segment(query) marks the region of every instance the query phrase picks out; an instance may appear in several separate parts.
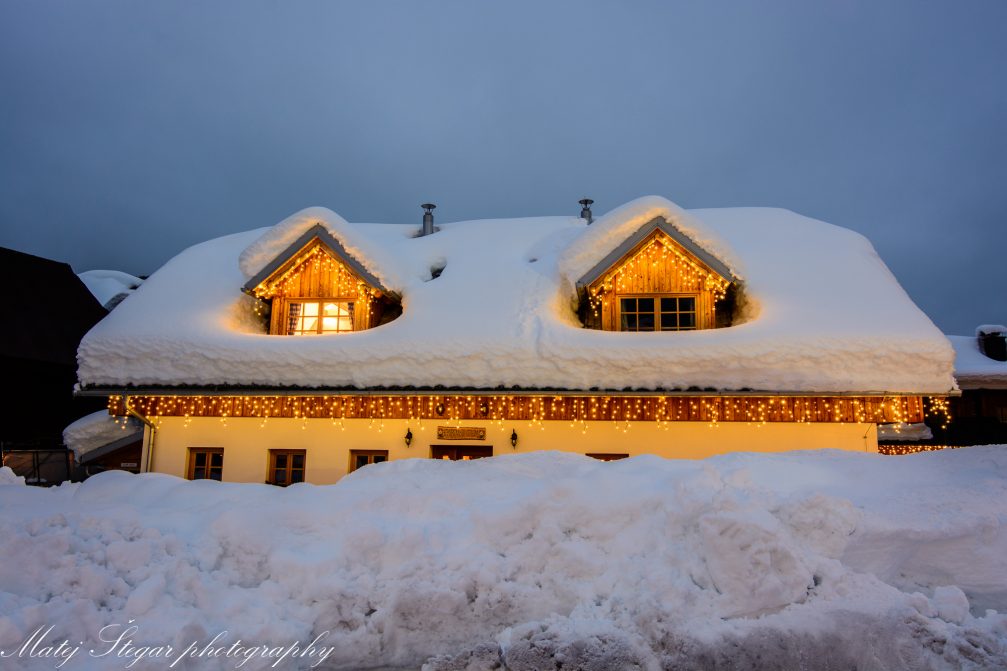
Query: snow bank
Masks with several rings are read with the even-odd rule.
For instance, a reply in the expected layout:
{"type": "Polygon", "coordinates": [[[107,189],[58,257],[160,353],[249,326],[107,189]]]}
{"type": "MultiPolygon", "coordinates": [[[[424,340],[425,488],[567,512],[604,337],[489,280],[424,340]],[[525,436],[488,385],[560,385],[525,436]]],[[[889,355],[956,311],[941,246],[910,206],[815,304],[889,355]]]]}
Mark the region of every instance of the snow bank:
{"type": "Polygon", "coordinates": [[[979,348],[977,338],[973,336],[957,336],[951,335],[947,337],[955,350],[955,376],[959,385],[963,389],[1007,389],[1007,362],[997,361],[986,356],[979,348]]]}
{"type": "Polygon", "coordinates": [[[92,270],[82,272],[77,275],[88,289],[103,306],[109,310],[143,283],[142,279],[120,271],[110,270],[92,270]]]}
{"type": "Polygon", "coordinates": [[[107,411],[97,411],[81,418],[67,426],[63,432],[63,442],[75,455],[78,460],[83,456],[95,449],[129,436],[138,434],[142,431],[142,427],[138,421],[132,418],[121,420],[109,415],[107,411]]]}
{"type": "Polygon", "coordinates": [[[80,382],[90,385],[283,385],[309,387],[406,387],[602,389],[746,389],[781,392],[944,393],[954,388],[951,346],[907,296],[866,239],[855,233],[783,210],[752,208],[683,212],[662,199],[642,199],[602,217],[590,227],[574,216],[442,223],[436,234],[413,239],[417,226],[348,224],[329,211],[313,207],[270,229],[223,237],[188,249],[162,267],[139,290],[84,337],[78,353],[80,382]],[[583,329],[571,307],[571,277],[656,213],[661,213],[744,276],[748,304],[758,306],[758,315],[732,328],[671,333],[615,333],[583,329]],[[368,268],[402,294],[403,315],[390,323],[364,332],[306,338],[267,336],[253,318],[252,301],[240,291],[250,271],[260,267],[316,221],[326,222],[352,253],[375,262],[368,268]],[[434,267],[444,271],[432,280],[434,267]]]}
{"type": "MultiPolygon", "coordinates": [[[[11,651],[39,627],[53,625],[52,640],[84,641],[84,653],[63,668],[124,668],[124,659],[84,659],[100,628],[133,620],[135,645],[203,646],[225,630],[219,645],[306,645],[317,638],[333,649],[326,663],[340,669],[400,666],[432,669],[513,669],[743,668],[992,669],[1007,666],[1007,617],[993,612],[1007,607],[1007,449],[998,446],[894,457],[827,451],[773,455],[733,454],[702,461],[674,461],[646,456],[607,464],[571,454],[537,453],[463,462],[406,460],[365,467],[333,486],[228,484],[113,472],[52,490],[0,486],[0,650],[11,651]]],[[[191,669],[235,669],[235,659],[192,659],[191,669]]],[[[7,658],[5,668],[52,668],[51,661],[7,658]]],[[[308,660],[290,660],[276,668],[309,668],[308,660]]],[[[161,658],[133,668],[166,668],[161,658]]],[[[254,659],[241,668],[265,668],[266,662],[254,659]]]]}

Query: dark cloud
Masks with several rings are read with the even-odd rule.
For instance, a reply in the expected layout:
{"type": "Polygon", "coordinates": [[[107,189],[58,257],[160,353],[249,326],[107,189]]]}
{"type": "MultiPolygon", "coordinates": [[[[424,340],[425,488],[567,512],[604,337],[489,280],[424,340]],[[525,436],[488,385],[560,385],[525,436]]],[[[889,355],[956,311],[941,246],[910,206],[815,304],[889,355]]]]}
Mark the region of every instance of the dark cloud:
{"type": "Polygon", "coordinates": [[[785,207],[866,233],[914,299],[948,332],[969,332],[977,322],[1007,321],[1003,262],[1007,205],[1007,90],[1005,86],[1007,2],[914,2],[528,2],[105,2],[0,0],[0,244],[71,262],[78,271],[102,266],[147,274],[189,244],[220,234],[268,225],[303,206],[325,204],[354,221],[419,222],[419,203],[433,198],[444,220],[577,212],[576,199],[591,194],[602,210],[648,192],[664,195],[687,207],[761,205],[785,207]]]}

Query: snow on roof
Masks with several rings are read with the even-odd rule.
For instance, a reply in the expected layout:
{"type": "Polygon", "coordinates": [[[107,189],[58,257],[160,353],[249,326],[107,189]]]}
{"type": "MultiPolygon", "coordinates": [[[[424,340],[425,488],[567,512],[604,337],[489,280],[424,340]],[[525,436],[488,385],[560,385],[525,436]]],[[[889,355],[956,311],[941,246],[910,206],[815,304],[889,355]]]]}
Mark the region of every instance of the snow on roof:
{"type": "Polygon", "coordinates": [[[106,309],[111,309],[110,303],[123,294],[128,295],[143,283],[142,279],[120,271],[110,270],[93,270],[81,272],[78,276],[88,289],[106,309]]]}
{"type": "Polygon", "coordinates": [[[77,460],[96,449],[125,438],[137,435],[142,431],[142,427],[135,419],[129,418],[124,423],[112,416],[106,411],[102,410],[87,415],[75,421],[66,427],[63,432],[63,442],[74,453],[77,460]]]}
{"type": "Polygon", "coordinates": [[[977,338],[973,336],[963,336],[949,335],[948,338],[955,350],[955,376],[959,385],[963,389],[1007,389],[1007,362],[998,361],[988,357],[980,351],[977,338]]]}
{"type": "Polygon", "coordinates": [[[388,257],[382,247],[377,245],[356,227],[331,210],[323,207],[310,207],[298,212],[265,231],[260,237],[242,251],[239,257],[239,266],[247,281],[256,276],[300,237],[315,226],[320,225],[348,252],[351,257],[386,287],[396,292],[403,282],[396,273],[397,265],[394,258],[388,257]]]}
{"type": "Polygon", "coordinates": [[[86,335],[79,348],[80,378],[85,385],[256,385],[340,388],[412,387],[566,389],[704,389],[791,392],[882,392],[943,393],[953,389],[953,350],[940,332],[907,296],[864,236],[781,209],[742,208],[683,211],[666,200],[651,197],[631,202],[588,225],[573,216],[441,223],[437,234],[416,238],[417,225],[350,224],[321,207],[303,211],[272,228],[223,237],[186,249],[154,274],[133,296],[86,335]],[[582,328],[574,311],[575,281],[628,236],[659,214],[744,280],[745,319],[731,328],[669,333],[617,333],[582,328]],[[309,228],[321,220],[365,267],[402,295],[403,315],[390,323],[362,332],[316,337],[282,337],[263,334],[240,287],[309,228]],[[444,271],[432,280],[433,267],[444,271]]]}

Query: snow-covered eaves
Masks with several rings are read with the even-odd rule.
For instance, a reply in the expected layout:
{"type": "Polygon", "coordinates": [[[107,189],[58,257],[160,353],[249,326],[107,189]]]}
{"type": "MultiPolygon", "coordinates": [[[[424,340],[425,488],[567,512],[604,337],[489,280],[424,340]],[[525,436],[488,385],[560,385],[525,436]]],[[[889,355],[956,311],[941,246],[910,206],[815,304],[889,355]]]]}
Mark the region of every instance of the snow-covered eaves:
{"type": "Polygon", "coordinates": [[[949,335],[948,337],[955,350],[955,374],[959,387],[964,390],[973,389],[1007,389],[1007,362],[999,361],[987,357],[979,348],[976,336],[963,336],[949,335]]]}
{"type": "Polygon", "coordinates": [[[218,238],[190,248],[170,261],[83,339],[79,352],[79,376],[85,386],[360,389],[693,390],[785,393],[944,394],[955,390],[952,368],[954,354],[947,339],[911,301],[866,239],[854,232],[779,209],[741,208],[685,211],[663,199],[649,196],[616,209],[590,224],[576,217],[547,217],[443,223],[435,235],[415,237],[416,225],[350,224],[323,207],[306,210],[272,228],[218,238]],[[647,223],[660,217],[746,283],[743,311],[733,327],[701,331],[650,333],[605,332],[582,328],[575,311],[576,283],[647,223]],[[354,259],[402,299],[403,314],[393,321],[366,331],[329,336],[291,337],[266,335],[241,287],[320,221],[354,259]]]}
{"type": "Polygon", "coordinates": [[[121,419],[112,416],[105,410],[92,413],[77,420],[66,427],[63,432],[63,442],[74,454],[78,461],[88,461],[114,449],[118,449],[138,440],[142,437],[143,428],[138,421],[132,418],[121,419]]]}

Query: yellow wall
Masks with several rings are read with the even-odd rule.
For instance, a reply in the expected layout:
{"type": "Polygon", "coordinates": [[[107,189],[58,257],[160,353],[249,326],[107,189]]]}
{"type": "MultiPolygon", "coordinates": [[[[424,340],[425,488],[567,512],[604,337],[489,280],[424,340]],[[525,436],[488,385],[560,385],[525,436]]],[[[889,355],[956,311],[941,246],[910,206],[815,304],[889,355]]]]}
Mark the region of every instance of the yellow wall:
{"type": "Polygon", "coordinates": [[[306,449],[306,481],[318,484],[333,483],[348,472],[350,449],[389,450],[389,459],[429,458],[431,444],[458,445],[492,445],[494,455],[541,450],[561,450],[579,453],[598,452],[659,455],[670,458],[699,458],[735,451],[764,452],[828,448],[873,452],[878,451],[875,424],[828,424],[769,423],[762,425],[726,421],[712,427],[704,422],[672,422],[666,430],[652,422],[636,422],[625,432],[625,423],[596,422],[584,434],[579,424],[572,428],[568,422],[543,422],[542,428],[522,422],[486,423],[463,421],[461,425],[486,427],[486,441],[437,441],[436,428],[446,422],[392,420],[381,423],[368,420],[344,420],[342,429],[328,420],[269,419],[263,428],[259,419],[194,418],[189,421],[174,417],[160,419],[154,443],[152,471],[186,477],[188,447],[224,447],[223,480],[228,481],[265,482],[269,449],[306,449]],[[410,448],[403,444],[407,426],[415,436],[410,448]],[[512,428],[519,434],[517,450],[509,445],[512,428]]]}

